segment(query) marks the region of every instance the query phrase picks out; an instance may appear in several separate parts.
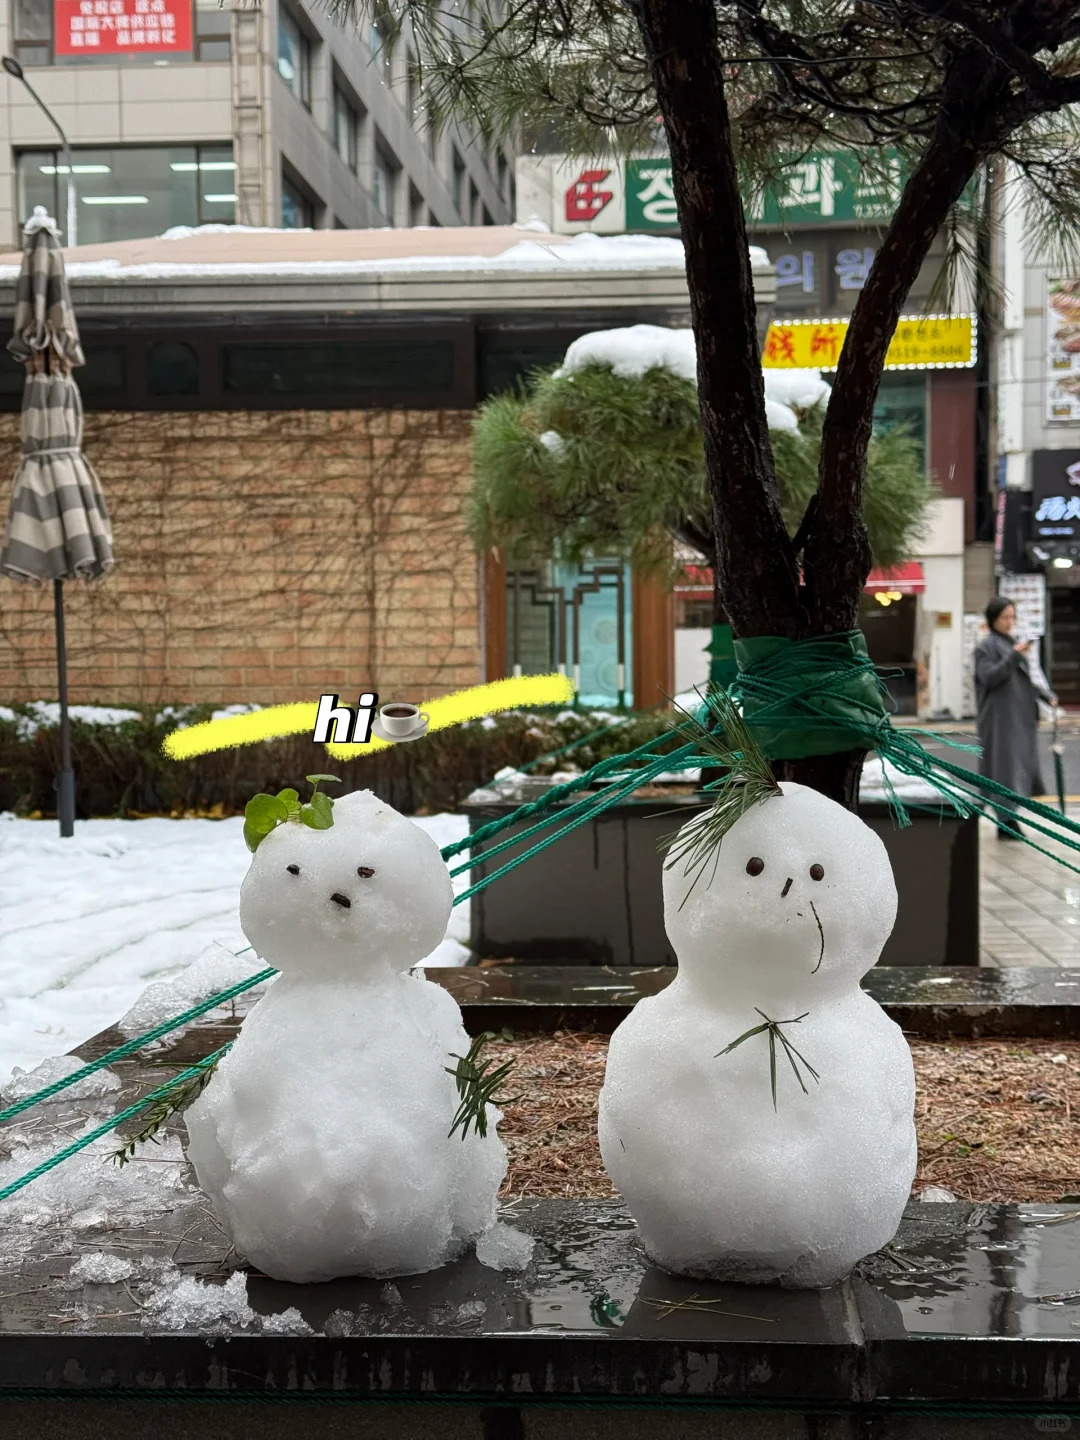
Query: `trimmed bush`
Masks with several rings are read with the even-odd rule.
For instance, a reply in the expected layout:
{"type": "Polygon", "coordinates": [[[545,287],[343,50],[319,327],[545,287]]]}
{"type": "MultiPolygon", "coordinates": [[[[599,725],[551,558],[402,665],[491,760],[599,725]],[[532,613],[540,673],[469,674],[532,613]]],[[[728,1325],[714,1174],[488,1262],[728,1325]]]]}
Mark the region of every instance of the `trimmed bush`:
{"type": "MultiPolygon", "coordinates": [[[[178,707],[164,720],[152,709],[138,718],[107,725],[72,719],[72,747],[79,818],[241,814],[248,799],[258,791],[273,793],[302,781],[304,774],[329,771],[341,777],[341,787],[328,787],[333,794],[368,787],[404,814],[454,810],[472,790],[486,783],[504,766],[521,766],[603,727],[614,728],[565,756],[539,764],[533,773],[542,774],[574,764],[583,770],[609,756],[635,748],[665,731],[668,718],[657,712],[623,719],[589,712],[508,713],[435,733],[417,744],[402,745],[345,763],[330,759],[323,747],[299,736],[240,747],[183,761],[171,761],[161,753],[161,742],[181,719],[191,724],[209,718],[216,706],[178,707]]],[[[49,724],[29,733],[37,722],[32,707],[15,706],[13,719],[0,719],[0,808],[21,815],[55,815],[54,777],[59,767],[59,727],[49,724]]]]}

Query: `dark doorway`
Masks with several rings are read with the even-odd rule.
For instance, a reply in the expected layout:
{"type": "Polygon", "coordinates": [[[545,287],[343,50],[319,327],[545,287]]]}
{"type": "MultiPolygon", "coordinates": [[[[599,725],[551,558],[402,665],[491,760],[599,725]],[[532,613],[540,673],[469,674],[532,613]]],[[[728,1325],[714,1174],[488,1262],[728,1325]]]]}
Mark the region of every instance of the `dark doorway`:
{"type": "Polygon", "coordinates": [[[1080,589],[1071,587],[1049,587],[1048,594],[1050,601],[1050,652],[1051,684],[1061,703],[1067,705],[1080,705],[1080,589]]]}

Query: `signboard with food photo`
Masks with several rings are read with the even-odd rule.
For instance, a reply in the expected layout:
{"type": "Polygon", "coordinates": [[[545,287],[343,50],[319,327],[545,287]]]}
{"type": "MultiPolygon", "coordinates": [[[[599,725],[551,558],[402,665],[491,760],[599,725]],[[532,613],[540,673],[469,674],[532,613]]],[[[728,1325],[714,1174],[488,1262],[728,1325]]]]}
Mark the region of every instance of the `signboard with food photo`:
{"type": "Polygon", "coordinates": [[[1047,417],[1050,422],[1080,422],[1080,278],[1051,279],[1049,283],[1048,328],[1048,366],[1047,417]]]}

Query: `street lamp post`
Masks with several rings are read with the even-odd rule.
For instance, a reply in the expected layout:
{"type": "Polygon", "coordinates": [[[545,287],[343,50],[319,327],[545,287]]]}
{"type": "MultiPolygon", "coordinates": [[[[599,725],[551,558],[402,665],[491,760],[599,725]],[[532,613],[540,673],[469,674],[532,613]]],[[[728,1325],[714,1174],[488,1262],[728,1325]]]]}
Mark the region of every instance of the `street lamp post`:
{"type": "Polygon", "coordinates": [[[9,56],[2,56],[0,64],[7,73],[22,83],[56,131],[60,139],[67,179],[67,216],[66,233],[68,247],[75,247],[77,243],[77,219],[75,183],[71,148],[65,133],[55,117],[26,79],[22,66],[18,60],[9,56]]]}

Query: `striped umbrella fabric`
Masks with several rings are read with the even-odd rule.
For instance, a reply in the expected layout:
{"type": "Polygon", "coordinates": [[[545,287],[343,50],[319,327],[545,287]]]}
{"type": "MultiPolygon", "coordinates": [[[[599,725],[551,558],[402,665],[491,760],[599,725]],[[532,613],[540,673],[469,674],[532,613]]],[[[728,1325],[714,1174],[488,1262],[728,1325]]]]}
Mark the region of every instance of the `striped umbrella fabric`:
{"type": "Polygon", "coordinates": [[[17,284],[14,334],[7,349],[26,366],[21,429],[21,461],[14,481],[6,539],[0,555],[0,572],[17,579],[41,582],[100,577],[114,566],[111,527],[99,479],[82,452],[83,418],[81,396],[70,371],[84,361],[55,224],[40,207],[25,229],[24,256],[17,284]]]}

